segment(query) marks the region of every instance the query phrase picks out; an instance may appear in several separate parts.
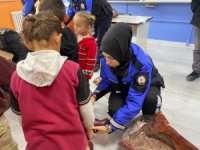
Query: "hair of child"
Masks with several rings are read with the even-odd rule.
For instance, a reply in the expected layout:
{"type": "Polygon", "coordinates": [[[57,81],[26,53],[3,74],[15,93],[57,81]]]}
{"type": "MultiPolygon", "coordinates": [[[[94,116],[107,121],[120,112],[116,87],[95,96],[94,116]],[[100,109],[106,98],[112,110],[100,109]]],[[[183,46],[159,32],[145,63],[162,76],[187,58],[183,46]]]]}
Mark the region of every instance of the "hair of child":
{"type": "Polygon", "coordinates": [[[39,40],[44,40],[48,41],[54,33],[58,33],[58,34],[62,33],[62,29],[61,24],[59,20],[56,16],[54,16],[52,12],[48,11],[44,11],[42,12],[41,12],[36,15],[30,15],[26,16],[24,21],[22,25],[22,29],[21,34],[24,41],[30,42],[34,40],[41,41],[39,40]]]}
{"type": "Polygon", "coordinates": [[[63,21],[66,14],[66,9],[64,4],[62,0],[41,0],[38,8],[40,13],[41,11],[45,11],[49,10],[52,11],[54,15],[58,17],[61,23],[63,21]]]}
{"type": "Polygon", "coordinates": [[[95,20],[95,16],[88,12],[80,11],[81,12],[76,12],[75,16],[79,17],[83,19],[84,19],[84,20],[86,24],[87,25],[93,27],[95,20]]]}

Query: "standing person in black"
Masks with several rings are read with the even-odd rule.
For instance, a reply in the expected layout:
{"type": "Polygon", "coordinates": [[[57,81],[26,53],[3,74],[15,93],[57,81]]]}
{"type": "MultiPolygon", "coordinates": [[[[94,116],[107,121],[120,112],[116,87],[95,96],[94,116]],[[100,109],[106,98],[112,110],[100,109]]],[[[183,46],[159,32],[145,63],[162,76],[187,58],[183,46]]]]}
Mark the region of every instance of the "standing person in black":
{"type": "Polygon", "coordinates": [[[193,58],[192,71],[193,69],[192,73],[189,74],[186,78],[187,81],[192,81],[200,77],[200,0],[192,0],[191,5],[191,9],[193,13],[193,17],[192,18],[191,23],[194,27],[195,35],[195,41],[194,45],[195,45],[193,52],[193,58]]]}
{"type": "MultiPolygon", "coordinates": [[[[98,48],[99,49],[101,42],[102,39],[104,35],[110,26],[111,25],[112,15],[112,8],[110,4],[105,0],[68,0],[70,4],[69,4],[67,13],[70,17],[67,23],[69,23],[73,18],[76,12],[80,11],[84,11],[91,12],[91,14],[95,16],[96,18],[94,25],[95,37],[97,38],[97,42],[98,48]]],[[[98,71],[100,67],[100,63],[99,56],[100,54],[98,49],[97,55],[97,59],[96,64],[94,71],[95,72],[97,72],[98,71]]]]}
{"type": "Polygon", "coordinates": [[[15,31],[7,28],[1,28],[0,26],[0,49],[11,53],[14,55],[12,61],[16,63],[21,60],[24,60],[25,59],[27,54],[30,50],[22,43],[20,35],[15,31]]]}

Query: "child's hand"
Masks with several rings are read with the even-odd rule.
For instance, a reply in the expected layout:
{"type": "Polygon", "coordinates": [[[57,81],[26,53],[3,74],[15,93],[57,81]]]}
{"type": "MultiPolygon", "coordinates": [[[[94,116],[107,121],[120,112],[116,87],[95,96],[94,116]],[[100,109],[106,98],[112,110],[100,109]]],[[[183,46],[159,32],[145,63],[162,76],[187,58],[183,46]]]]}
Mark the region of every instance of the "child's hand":
{"type": "Polygon", "coordinates": [[[101,134],[110,133],[111,132],[108,126],[97,126],[93,127],[93,132],[96,134],[101,134]]]}
{"type": "Polygon", "coordinates": [[[91,140],[94,134],[93,129],[89,130],[86,130],[86,134],[89,140],[91,140]]]}

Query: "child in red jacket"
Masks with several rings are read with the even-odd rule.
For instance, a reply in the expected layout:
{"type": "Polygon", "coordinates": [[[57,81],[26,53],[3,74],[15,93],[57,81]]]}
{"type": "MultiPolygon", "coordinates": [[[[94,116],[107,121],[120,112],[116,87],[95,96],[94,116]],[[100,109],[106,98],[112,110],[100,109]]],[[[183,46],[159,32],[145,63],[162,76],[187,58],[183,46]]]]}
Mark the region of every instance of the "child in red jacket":
{"type": "Polygon", "coordinates": [[[95,18],[94,16],[87,12],[78,12],[75,14],[74,21],[74,29],[76,36],[77,34],[78,42],[78,51],[79,63],[83,71],[84,75],[86,79],[91,79],[95,65],[96,61],[96,52],[97,48],[96,44],[95,39],[91,34],[95,18]]]}
{"type": "Polygon", "coordinates": [[[93,107],[90,98],[90,92],[88,83],[84,77],[82,71],[77,63],[69,60],[65,57],[60,55],[59,51],[61,42],[62,30],[61,24],[57,17],[50,12],[43,11],[34,16],[32,15],[26,17],[23,23],[22,33],[26,46],[34,51],[27,55],[26,59],[17,63],[16,72],[13,73],[11,81],[11,89],[19,104],[22,118],[22,126],[25,138],[27,142],[26,150],[41,150],[45,149],[52,150],[89,150],[87,136],[91,138],[92,130],[94,123],[94,116],[93,107]]]}

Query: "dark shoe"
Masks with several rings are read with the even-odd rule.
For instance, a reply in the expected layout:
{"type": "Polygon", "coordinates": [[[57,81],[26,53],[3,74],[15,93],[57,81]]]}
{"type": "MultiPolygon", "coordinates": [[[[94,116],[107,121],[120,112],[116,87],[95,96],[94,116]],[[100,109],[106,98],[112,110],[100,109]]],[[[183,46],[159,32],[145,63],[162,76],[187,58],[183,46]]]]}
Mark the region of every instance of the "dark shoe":
{"type": "Polygon", "coordinates": [[[101,119],[103,120],[97,119],[95,117],[95,121],[94,126],[104,126],[108,124],[109,123],[109,119],[107,118],[101,119]]]}
{"type": "Polygon", "coordinates": [[[186,77],[187,82],[188,81],[192,81],[200,77],[200,74],[194,71],[186,77]]]}
{"type": "Polygon", "coordinates": [[[94,72],[98,72],[98,71],[100,68],[100,64],[96,64],[94,70],[94,72]]]}

